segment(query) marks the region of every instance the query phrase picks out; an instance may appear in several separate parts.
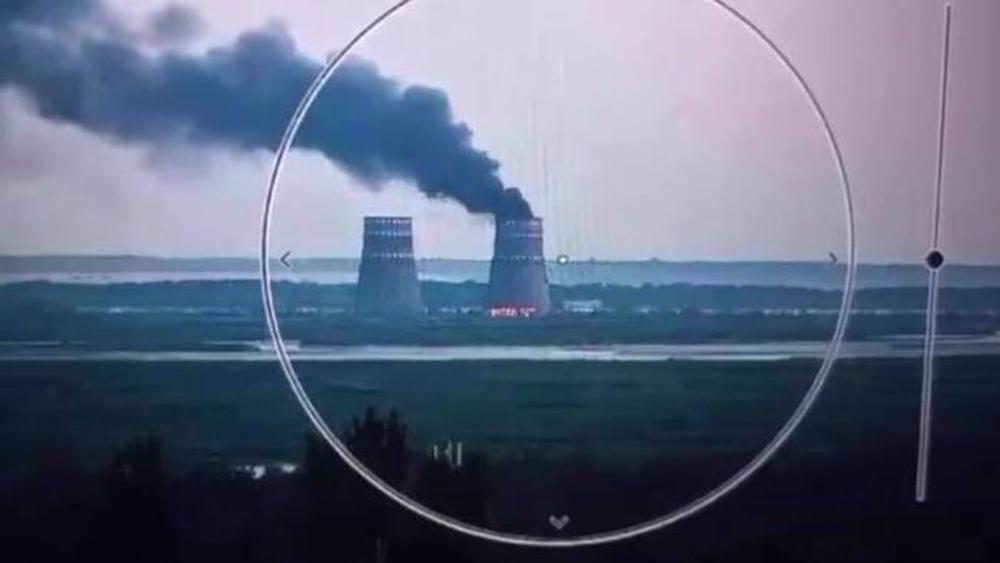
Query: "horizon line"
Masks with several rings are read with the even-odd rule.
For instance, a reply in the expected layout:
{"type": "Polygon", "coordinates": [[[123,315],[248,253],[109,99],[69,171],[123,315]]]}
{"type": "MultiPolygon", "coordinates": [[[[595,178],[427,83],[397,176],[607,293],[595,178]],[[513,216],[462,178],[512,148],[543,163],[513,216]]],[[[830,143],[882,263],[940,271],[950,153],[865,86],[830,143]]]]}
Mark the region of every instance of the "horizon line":
{"type": "MultiPolygon", "coordinates": [[[[572,260],[568,265],[600,263],[607,264],[646,264],[650,263],[671,264],[713,264],[726,265],[743,264],[826,265],[844,266],[844,262],[833,262],[826,260],[812,260],[785,258],[765,259],[727,259],[717,258],[695,259],[672,259],[656,257],[640,258],[607,258],[589,257],[585,259],[572,260]]],[[[257,262],[260,257],[251,255],[208,255],[198,256],[139,254],[124,253],[120,254],[91,254],[49,253],[34,254],[0,253],[0,260],[51,259],[80,259],[84,260],[135,259],[166,261],[212,261],[233,260],[257,262]]],[[[924,266],[924,261],[922,257],[911,262],[893,261],[872,261],[858,262],[856,266],[901,267],[924,266]]],[[[428,256],[415,258],[418,262],[425,261],[480,262],[489,263],[491,259],[483,258],[428,256]]],[[[361,257],[339,256],[304,256],[295,258],[296,261],[358,261],[361,257]]],[[[952,266],[980,268],[1000,267],[1000,263],[970,262],[949,262],[944,267],[952,266]]],[[[555,258],[546,258],[546,262],[555,262],[555,258]]]]}

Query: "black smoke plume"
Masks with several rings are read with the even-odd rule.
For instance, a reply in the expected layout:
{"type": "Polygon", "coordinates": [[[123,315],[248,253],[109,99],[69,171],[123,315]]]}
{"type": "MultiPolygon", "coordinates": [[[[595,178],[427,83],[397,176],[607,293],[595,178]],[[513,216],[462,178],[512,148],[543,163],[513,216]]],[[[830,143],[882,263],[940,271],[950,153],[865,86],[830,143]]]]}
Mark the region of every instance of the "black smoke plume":
{"type": "MultiPolygon", "coordinates": [[[[218,144],[241,149],[275,149],[291,112],[322,66],[300,53],[284,29],[275,26],[242,34],[233,44],[196,55],[169,52],[153,55],[137,47],[124,25],[96,0],[3,0],[0,4],[0,86],[12,87],[30,96],[44,118],[66,122],[125,141],[154,143],[180,140],[203,144],[218,144]]],[[[297,139],[297,146],[318,151],[373,188],[395,178],[413,183],[428,197],[453,199],[473,213],[490,213],[502,218],[531,218],[532,210],[517,189],[506,188],[498,176],[499,163],[472,144],[472,130],[454,118],[446,93],[430,87],[402,85],[382,75],[374,64],[355,58],[346,62],[319,96],[297,139]]]]}

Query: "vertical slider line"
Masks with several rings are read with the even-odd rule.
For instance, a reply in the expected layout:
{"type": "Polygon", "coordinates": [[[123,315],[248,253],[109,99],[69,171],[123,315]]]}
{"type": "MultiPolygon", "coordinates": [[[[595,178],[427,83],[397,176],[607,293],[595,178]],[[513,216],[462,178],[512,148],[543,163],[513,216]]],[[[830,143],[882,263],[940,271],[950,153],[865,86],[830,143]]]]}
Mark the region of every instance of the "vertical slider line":
{"type": "Polygon", "coordinates": [[[915,498],[918,503],[924,503],[927,498],[933,408],[933,394],[934,364],[936,329],[939,274],[938,270],[931,270],[929,275],[927,316],[923,358],[923,381],[921,393],[920,422],[915,498]]]}
{"type": "Polygon", "coordinates": [[[945,8],[945,21],[940,100],[938,143],[936,173],[935,195],[932,244],[932,248],[937,249],[939,245],[941,220],[943,181],[945,160],[947,108],[947,102],[949,86],[950,54],[952,11],[952,5],[948,4],[945,8]]]}
{"type": "MultiPolygon", "coordinates": [[[[936,342],[939,288],[941,262],[933,263],[930,253],[928,259],[929,272],[921,397],[917,464],[916,473],[915,496],[917,503],[924,503],[927,499],[933,411],[934,366],[936,342]]],[[[952,12],[952,5],[948,4],[945,8],[944,39],[942,58],[942,68],[937,159],[931,245],[931,254],[939,251],[945,154],[946,132],[952,12]]]]}

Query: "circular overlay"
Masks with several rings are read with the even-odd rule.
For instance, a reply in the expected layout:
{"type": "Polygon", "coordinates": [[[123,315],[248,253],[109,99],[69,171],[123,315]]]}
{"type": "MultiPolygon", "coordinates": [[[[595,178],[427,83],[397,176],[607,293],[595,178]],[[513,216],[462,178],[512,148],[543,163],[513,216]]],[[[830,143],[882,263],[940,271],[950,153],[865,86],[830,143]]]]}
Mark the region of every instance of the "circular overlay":
{"type": "MultiPolygon", "coordinates": [[[[735,10],[719,0],[707,0],[768,48],[778,62],[794,79],[820,124],[837,171],[845,216],[846,256],[838,257],[830,253],[833,262],[843,268],[843,283],[831,339],[818,354],[818,369],[790,416],[758,452],[718,485],[669,513],[628,526],[605,532],[571,536],[571,515],[557,512],[547,517],[553,536],[530,535],[487,529],[430,508],[397,488],[364,464],[327,422],[307,392],[290,355],[291,346],[283,340],[272,284],[272,263],[283,249],[271,252],[271,239],[276,195],[289,152],[303,123],[322,90],[359,44],[381,24],[418,0],[403,0],[392,6],[353,37],[339,53],[333,56],[308,88],[284,133],[270,175],[264,208],[260,250],[261,286],[266,320],[281,367],[296,398],[315,429],[344,462],[375,489],[411,512],[452,530],[481,539],[516,545],[556,548],[602,544],[636,537],[668,526],[700,512],[733,491],[751,477],[779,451],[797,429],[822,391],[834,364],[845,332],[855,286],[856,252],[853,204],[850,185],[840,149],[828,120],[815,95],[803,77],[786,56],[757,26],[735,10]]],[[[568,255],[555,253],[560,257],[554,262],[563,268],[569,263],[568,255]]]]}

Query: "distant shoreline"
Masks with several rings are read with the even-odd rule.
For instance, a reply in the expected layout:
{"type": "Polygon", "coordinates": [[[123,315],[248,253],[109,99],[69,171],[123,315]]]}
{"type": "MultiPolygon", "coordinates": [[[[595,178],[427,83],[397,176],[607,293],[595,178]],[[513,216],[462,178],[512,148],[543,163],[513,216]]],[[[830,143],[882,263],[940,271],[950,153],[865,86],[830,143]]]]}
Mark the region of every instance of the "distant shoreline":
{"type": "MultiPolygon", "coordinates": [[[[259,260],[256,255],[233,256],[197,256],[142,254],[80,254],[50,253],[34,254],[0,253],[0,272],[4,265],[14,262],[50,262],[69,261],[112,262],[187,263],[252,263],[256,269],[259,260]]],[[[582,264],[591,263],[616,265],[627,264],[706,265],[829,265],[830,261],[824,257],[813,260],[799,259],[675,259],[655,257],[639,258],[619,258],[577,257],[573,263],[582,264]]],[[[914,257],[913,261],[881,261],[859,262],[859,266],[897,268],[924,267],[922,257],[914,257]]],[[[417,257],[417,262],[489,263],[489,258],[432,256],[417,257]]],[[[309,263],[329,262],[334,263],[357,262],[359,257],[343,256],[300,256],[297,260],[309,263]]],[[[1000,264],[971,262],[948,262],[952,266],[967,268],[1000,268],[1000,264]]],[[[555,257],[549,257],[549,262],[556,263],[555,257]]]]}
{"type": "MultiPolygon", "coordinates": [[[[126,254],[30,254],[0,253],[0,273],[7,266],[14,263],[27,264],[91,263],[96,264],[160,264],[175,267],[179,264],[201,265],[234,264],[244,264],[255,269],[259,266],[258,256],[182,256],[126,254]]],[[[578,257],[571,262],[578,264],[631,265],[641,264],[738,266],[743,265],[788,265],[829,266],[831,261],[825,258],[812,260],[798,259],[673,259],[655,257],[641,258],[618,258],[578,257]]],[[[882,268],[923,268],[923,260],[917,257],[912,261],[881,261],[859,262],[859,266],[882,268]]],[[[325,263],[355,263],[359,261],[359,257],[343,256],[322,257],[318,256],[301,256],[296,259],[304,263],[318,264],[325,263]]],[[[489,264],[489,258],[427,256],[418,258],[418,262],[476,263],[489,264]]],[[[1000,264],[980,263],[950,262],[949,265],[964,268],[1000,268],[1000,264]]],[[[549,257],[549,263],[556,263],[555,257],[549,257]]]]}
{"type": "MultiPolygon", "coordinates": [[[[731,363],[818,360],[825,354],[828,343],[817,341],[796,342],[724,343],[641,345],[628,344],[579,346],[471,345],[413,346],[388,345],[300,346],[294,342],[290,356],[297,362],[341,363],[362,362],[595,362],[647,363],[652,362],[708,362],[731,363]]],[[[244,342],[244,350],[172,350],[138,351],[76,350],[53,346],[21,346],[0,342],[0,362],[238,362],[277,361],[274,351],[268,348],[270,342],[244,342]]],[[[888,338],[876,341],[844,342],[837,358],[844,359],[920,358],[923,347],[911,345],[905,338],[888,338]]],[[[940,356],[1000,356],[1000,338],[966,337],[950,337],[939,342],[937,351],[940,356]]]]}
{"type": "MultiPolygon", "coordinates": [[[[560,265],[549,256],[547,270],[551,283],[558,285],[610,284],[627,286],[680,284],[703,285],[778,286],[823,289],[841,289],[846,269],[842,263],[791,261],[753,261],[579,260],[560,265]]],[[[46,280],[67,283],[138,283],[162,281],[209,280],[218,281],[258,279],[259,264],[256,258],[243,257],[217,258],[169,258],[138,256],[0,255],[0,284],[23,281],[46,280]]],[[[356,279],[359,261],[355,258],[299,258],[293,254],[290,259],[291,267],[287,268],[275,260],[271,269],[275,279],[320,283],[353,283],[356,279]]],[[[926,269],[921,263],[908,264],[863,264],[858,267],[857,284],[859,288],[890,287],[925,287],[928,277],[926,269]]],[[[461,283],[465,281],[485,282],[489,274],[489,260],[422,258],[417,261],[422,280],[461,283]]],[[[1000,265],[969,265],[947,264],[943,271],[943,284],[950,287],[1000,287],[1000,265]]]]}

